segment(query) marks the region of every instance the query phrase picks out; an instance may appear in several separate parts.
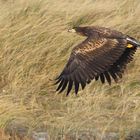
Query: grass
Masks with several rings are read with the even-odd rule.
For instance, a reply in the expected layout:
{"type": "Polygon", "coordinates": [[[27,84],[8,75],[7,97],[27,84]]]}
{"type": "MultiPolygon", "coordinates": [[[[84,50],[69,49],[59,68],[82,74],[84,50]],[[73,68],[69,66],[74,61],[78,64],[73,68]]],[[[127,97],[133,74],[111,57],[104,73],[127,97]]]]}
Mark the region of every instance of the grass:
{"type": "Polygon", "coordinates": [[[114,83],[110,86],[106,84],[102,86],[100,82],[93,82],[87,86],[85,90],[79,92],[78,98],[73,94],[66,98],[64,94],[57,95],[55,91],[56,87],[52,85],[54,83],[53,79],[60,73],[68,59],[68,58],[73,47],[85,38],[76,35],[67,33],[67,30],[73,26],[84,25],[96,25],[108,27],[121,31],[140,40],[140,35],[139,31],[140,27],[140,20],[139,16],[140,12],[140,5],[139,0],[131,1],[133,0],[106,0],[108,1],[100,0],[58,0],[60,1],[52,0],[2,0],[0,3],[0,71],[0,127],[3,129],[8,127],[11,121],[18,120],[28,127],[30,132],[38,128],[44,127],[46,128],[51,139],[57,139],[60,134],[65,135],[73,132],[77,133],[81,131],[85,131],[94,132],[95,130],[99,131],[102,135],[109,132],[115,132],[119,134],[120,139],[132,130],[140,128],[140,68],[139,61],[140,51],[138,50],[132,63],[128,67],[122,80],[117,84],[114,83]]]}

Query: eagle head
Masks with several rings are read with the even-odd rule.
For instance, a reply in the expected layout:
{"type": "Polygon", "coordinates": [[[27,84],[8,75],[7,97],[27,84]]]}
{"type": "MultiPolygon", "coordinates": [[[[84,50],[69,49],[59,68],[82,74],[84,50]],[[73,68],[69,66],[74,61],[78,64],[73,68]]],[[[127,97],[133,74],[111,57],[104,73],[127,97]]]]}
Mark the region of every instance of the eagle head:
{"type": "Polygon", "coordinates": [[[83,36],[89,36],[93,33],[91,33],[91,29],[88,27],[73,27],[73,28],[68,30],[68,32],[71,32],[76,33],[83,36]]]}

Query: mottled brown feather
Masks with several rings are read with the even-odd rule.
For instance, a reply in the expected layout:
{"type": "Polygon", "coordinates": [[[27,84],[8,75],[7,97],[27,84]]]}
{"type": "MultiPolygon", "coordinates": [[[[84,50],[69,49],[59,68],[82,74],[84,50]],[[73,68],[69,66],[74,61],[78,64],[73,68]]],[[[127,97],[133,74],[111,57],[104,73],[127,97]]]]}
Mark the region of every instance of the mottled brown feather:
{"type": "MultiPolygon", "coordinates": [[[[57,90],[59,90],[62,85],[62,89],[59,91],[61,92],[63,91],[67,84],[62,82],[65,78],[63,77],[66,77],[68,79],[69,83],[67,95],[68,95],[72,88],[72,87],[70,82],[74,82],[75,88],[75,93],[77,93],[79,88],[79,87],[80,82],[82,86],[84,89],[85,84],[88,83],[98,75],[99,75],[105,71],[107,71],[113,64],[122,54],[125,49],[125,40],[121,39],[119,42],[117,39],[108,39],[103,38],[99,39],[88,39],[74,48],[72,52],[69,60],[66,66],[61,74],[62,79],[59,86],[57,90]],[[92,48],[89,47],[88,44],[89,41],[93,43],[92,48]],[[76,78],[74,77],[80,73],[81,76],[76,78]],[[75,80],[78,79],[80,80],[75,80]]],[[[104,80],[102,77],[102,82],[104,82],[104,80]]],[[[108,80],[110,84],[109,78],[108,79],[108,80]]],[[[109,76],[108,75],[106,76],[109,77],[109,76]]]]}
{"type": "Polygon", "coordinates": [[[87,39],[75,47],[73,49],[69,59],[64,69],[57,79],[56,84],[59,84],[57,91],[62,92],[67,86],[67,94],[68,96],[74,84],[75,89],[75,93],[77,94],[79,89],[79,85],[81,85],[82,89],[84,89],[86,85],[90,83],[93,79],[98,80],[100,79],[103,84],[106,80],[110,85],[113,78],[115,82],[118,82],[118,78],[122,78],[122,75],[126,66],[129,62],[133,60],[133,55],[136,51],[136,47],[131,48],[127,48],[127,44],[126,35],[125,35],[120,32],[106,28],[102,27],[98,27],[92,26],[94,27],[86,27],[87,30],[88,28],[88,32],[83,31],[83,33],[81,33],[88,37],[87,38],[87,39]]]}

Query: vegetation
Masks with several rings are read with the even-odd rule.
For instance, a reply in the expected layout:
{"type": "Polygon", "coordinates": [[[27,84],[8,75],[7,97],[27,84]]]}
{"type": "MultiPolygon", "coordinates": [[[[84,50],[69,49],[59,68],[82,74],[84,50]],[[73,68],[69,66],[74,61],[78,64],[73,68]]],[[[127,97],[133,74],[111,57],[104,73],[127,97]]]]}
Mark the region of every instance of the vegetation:
{"type": "Polygon", "coordinates": [[[0,127],[6,131],[8,131],[9,124],[13,121],[17,121],[27,127],[29,133],[37,129],[46,129],[50,138],[55,139],[61,138],[65,135],[73,133],[86,132],[92,132],[99,131],[102,137],[106,133],[113,132],[117,133],[122,140],[131,130],[140,129],[140,66],[139,62],[140,50],[137,51],[134,61],[130,64],[125,72],[124,77],[117,84],[113,83],[110,87],[107,83],[103,85],[99,82],[93,82],[82,91],[80,91],[78,96],[72,94],[68,97],[63,94],[58,94],[55,92],[54,79],[62,70],[68,58],[73,47],[85,38],[74,34],[70,34],[66,31],[71,27],[81,25],[96,25],[108,27],[121,31],[135,38],[140,40],[140,17],[140,5],[139,0],[105,0],[27,0],[1,0],[0,3],[0,72],[0,127]]]}

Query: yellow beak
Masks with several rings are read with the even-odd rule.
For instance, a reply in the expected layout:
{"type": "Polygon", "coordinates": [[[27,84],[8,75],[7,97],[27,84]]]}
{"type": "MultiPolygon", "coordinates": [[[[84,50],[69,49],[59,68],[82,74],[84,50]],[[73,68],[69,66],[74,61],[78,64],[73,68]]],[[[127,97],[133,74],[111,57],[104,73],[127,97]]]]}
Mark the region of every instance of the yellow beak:
{"type": "Polygon", "coordinates": [[[75,33],[77,31],[74,29],[69,29],[68,32],[75,33]]]}

